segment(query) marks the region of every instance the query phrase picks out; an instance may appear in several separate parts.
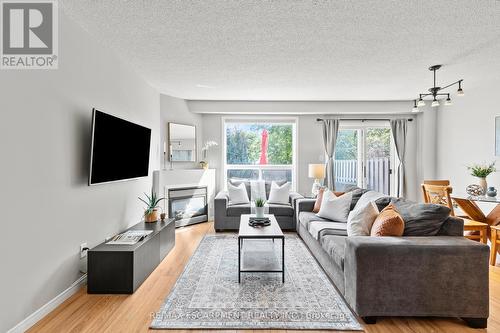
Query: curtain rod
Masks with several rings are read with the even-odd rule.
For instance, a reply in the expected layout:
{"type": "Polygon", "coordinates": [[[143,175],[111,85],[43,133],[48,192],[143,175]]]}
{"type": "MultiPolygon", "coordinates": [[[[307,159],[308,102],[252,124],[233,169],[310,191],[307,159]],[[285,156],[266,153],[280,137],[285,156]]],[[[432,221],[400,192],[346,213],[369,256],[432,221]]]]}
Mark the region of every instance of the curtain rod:
{"type": "MultiPolygon", "coordinates": [[[[339,118],[339,120],[344,121],[363,121],[361,122],[373,120],[378,121],[389,121],[394,119],[384,118],[345,118],[339,118]]],[[[322,121],[325,119],[319,118],[317,118],[316,121],[322,121]]],[[[413,118],[409,118],[406,120],[410,121],[413,121],[413,118]]]]}

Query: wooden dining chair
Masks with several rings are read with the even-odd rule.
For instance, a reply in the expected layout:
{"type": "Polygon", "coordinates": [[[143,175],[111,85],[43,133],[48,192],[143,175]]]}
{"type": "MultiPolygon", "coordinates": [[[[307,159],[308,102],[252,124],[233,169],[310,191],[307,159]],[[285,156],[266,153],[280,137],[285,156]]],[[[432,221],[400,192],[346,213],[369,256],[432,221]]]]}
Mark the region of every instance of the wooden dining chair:
{"type": "MultiPolygon", "coordinates": [[[[453,204],[451,197],[452,189],[449,185],[449,181],[443,181],[426,181],[421,185],[422,187],[424,202],[443,205],[450,208],[450,215],[455,216],[453,204]],[[440,186],[437,182],[441,182],[440,186]]],[[[488,229],[488,224],[461,217],[464,221],[464,231],[478,232],[480,234],[466,234],[465,237],[469,239],[480,241],[486,244],[487,243],[488,229]]]]}
{"type": "Polygon", "coordinates": [[[497,226],[490,226],[491,236],[491,240],[490,261],[490,265],[491,265],[495,266],[496,262],[497,251],[498,251],[500,243],[500,225],[495,225],[497,226]]]}

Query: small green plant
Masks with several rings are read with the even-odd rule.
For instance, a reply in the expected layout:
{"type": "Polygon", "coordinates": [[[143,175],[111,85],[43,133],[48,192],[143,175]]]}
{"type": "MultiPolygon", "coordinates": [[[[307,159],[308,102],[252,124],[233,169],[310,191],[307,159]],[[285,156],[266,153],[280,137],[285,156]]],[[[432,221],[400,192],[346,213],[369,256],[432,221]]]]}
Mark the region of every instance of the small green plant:
{"type": "Polygon", "coordinates": [[[469,171],[470,170],[472,176],[480,178],[485,178],[492,173],[497,171],[495,165],[496,161],[491,162],[493,163],[487,164],[474,164],[466,167],[469,171]]]}
{"type": "Polygon", "coordinates": [[[257,198],[255,201],[256,208],[257,207],[264,207],[266,201],[265,200],[261,198],[257,198]]]}
{"type": "Polygon", "coordinates": [[[151,190],[151,194],[149,195],[145,193],[144,192],[145,197],[144,199],[140,197],[137,198],[142,201],[146,205],[144,214],[145,216],[150,214],[154,212],[153,211],[159,207],[158,205],[160,201],[164,200],[166,198],[158,198],[154,192],[152,188],[151,190]]]}

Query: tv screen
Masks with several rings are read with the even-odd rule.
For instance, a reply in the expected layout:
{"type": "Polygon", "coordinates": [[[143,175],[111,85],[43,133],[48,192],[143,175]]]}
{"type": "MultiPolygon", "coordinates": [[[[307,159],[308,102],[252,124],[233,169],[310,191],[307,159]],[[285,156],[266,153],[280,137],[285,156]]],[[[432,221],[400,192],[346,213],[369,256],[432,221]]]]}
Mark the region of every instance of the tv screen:
{"type": "Polygon", "coordinates": [[[105,183],[148,176],[151,133],[151,129],[130,122],[94,109],[93,111],[91,160],[89,181],[89,185],[105,183]]]}

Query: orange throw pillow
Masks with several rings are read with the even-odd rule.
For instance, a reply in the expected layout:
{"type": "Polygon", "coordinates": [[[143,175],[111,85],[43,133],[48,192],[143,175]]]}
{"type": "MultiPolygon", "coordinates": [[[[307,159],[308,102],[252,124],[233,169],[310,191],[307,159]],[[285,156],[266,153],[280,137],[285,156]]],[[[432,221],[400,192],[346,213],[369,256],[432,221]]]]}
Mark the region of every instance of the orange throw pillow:
{"type": "Polygon", "coordinates": [[[375,220],[371,229],[370,236],[402,236],[404,231],[404,221],[399,213],[398,213],[393,204],[391,204],[382,210],[375,220]]]}
{"type": "Polygon", "coordinates": [[[320,188],[314,205],[312,213],[318,213],[320,209],[323,196],[323,195],[325,188],[320,188]]]}

